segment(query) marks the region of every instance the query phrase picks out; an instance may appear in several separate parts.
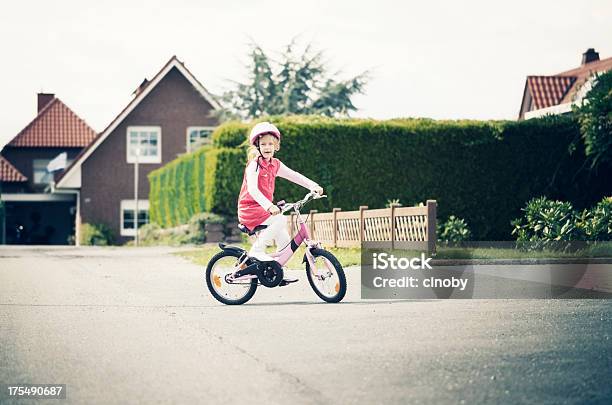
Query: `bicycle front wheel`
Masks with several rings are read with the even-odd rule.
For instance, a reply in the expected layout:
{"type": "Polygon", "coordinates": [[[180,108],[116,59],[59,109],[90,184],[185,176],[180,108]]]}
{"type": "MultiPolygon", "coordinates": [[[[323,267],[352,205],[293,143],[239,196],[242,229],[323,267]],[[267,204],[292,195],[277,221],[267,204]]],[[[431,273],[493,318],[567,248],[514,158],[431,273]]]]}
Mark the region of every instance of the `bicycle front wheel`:
{"type": "Polygon", "coordinates": [[[245,303],[252,298],[257,288],[257,278],[253,279],[241,281],[228,282],[227,277],[236,271],[240,254],[228,251],[222,251],[215,255],[210,261],[207,266],[206,273],[206,282],[209,289],[214,298],[223,303],[229,305],[239,305],[245,303]]]}
{"type": "Polygon", "coordinates": [[[312,270],[310,264],[306,258],[306,271],[309,283],[316,294],[324,301],[331,303],[335,303],[339,302],[344,298],[347,288],[347,284],[345,274],[341,265],[335,256],[331,253],[323,249],[313,249],[312,252],[314,259],[315,268],[312,270]]]}

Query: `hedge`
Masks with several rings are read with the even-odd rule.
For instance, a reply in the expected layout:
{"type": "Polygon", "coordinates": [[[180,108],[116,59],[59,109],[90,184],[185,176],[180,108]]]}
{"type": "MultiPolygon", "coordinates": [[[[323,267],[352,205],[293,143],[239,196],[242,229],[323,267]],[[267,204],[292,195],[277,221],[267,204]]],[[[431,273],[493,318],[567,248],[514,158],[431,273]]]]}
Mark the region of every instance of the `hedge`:
{"type": "MultiPolygon", "coordinates": [[[[427,119],[403,119],[382,121],[295,116],[271,119],[283,133],[281,148],[277,156],[290,167],[316,181],[324,187],[328,198],[314,202],[307,208],[327,211],[336,206],[349,211],[366,204],[371,208],[383,207],[389,199],[398,199],[405,206],[431,199],[437,199],[439,220],[443,220],[452,215],[466,219],[476,240],[509,240],[512,228],[509,221],[521,215],[520,210],[529,199],[541,195],[572,202],[576,208],[588,207],[611,192],[611,168],[604,168],[593,174],[584,168],[585,157],[576,122],[571,117],[559,116],[523,121],[438,121],[427,119]]],[[[215,146],[205,151],[205,185],[205,210],[223,214],[235,215],[237,198],[243,175],[246,137],[250,124],[231,123],[220,126],[213,135],[215,146]]],[[[294,200],[303,196],[305,189],[280,179],[275,194],[276,199],[294,200]]],[[[180,194],[179,198],[198,199],[195,195],[180,194]]],[[[172,164],[162,170],[171,170],[172,164]]]]}
{"type": "Polygon", "coordinates": [[[212,212],[224,215],[236,215],[238,195],[240,191],[245,165],[246,156],[244,149],[218,148],[207,152],[206,156],[205,181],[205,211],[212,212]]]}
{"type": "Polygon", "coordinates": [[[149,210],[150,221],[158,224],[163,227],[170,227],[185,223],[194,215],[204,211],[204,170],[206,153],[211,147],[203,147],[193,153],[182,156],[169,163],[165,166],[149,173],[148,178],[150,183],[149,210]]]}
{"type": "Polygon", "coordinates": [[[252,125],[240,122],[233,121],[224,124],[215,130],[212,135],[213,145],[216,147],[227,147],[231,148],[238,147],[246,141],[246,134],[252,125]]]}

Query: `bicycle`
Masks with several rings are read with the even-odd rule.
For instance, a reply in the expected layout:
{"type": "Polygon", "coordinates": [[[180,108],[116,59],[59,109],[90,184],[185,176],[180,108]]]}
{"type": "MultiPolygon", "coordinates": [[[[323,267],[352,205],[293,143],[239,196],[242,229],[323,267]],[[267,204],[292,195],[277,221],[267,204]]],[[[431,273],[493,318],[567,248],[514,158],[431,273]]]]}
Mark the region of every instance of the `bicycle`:
{"type": "MultiPolygon", "coordinates": [[[[321,243],[310,238],[310,232],[300,212],[301,207],[312,200],[327,197],[310,191],[303,199],[294,203],[286,203],[282,201],[277,204],[282,214],[292,210],[296,213],[296,223],[298,230],[296,234],[287,246],[277,252],[269,254],[273,261],[261,261],[248,255],[247,251],[239,247],[220,243],[221,252],[217,253],[208,263],[205,276],[208,289],[216,300],[228,305],[242,305],[251,299],[260,285],[270,288],[287,285],[283,283],[284,267],[302,243],[306,245],[306,251],[303,259],[309,284],[319,298],[328,303],[336,303],[341,301],[346,294],[347,286],[344,270],[335,256],[327,250],[323,249],[321,243]]],[[[256,235],[268,226],[260,225],[251,230],[240,224],[239,228],[250,236],[256,235]]]]}

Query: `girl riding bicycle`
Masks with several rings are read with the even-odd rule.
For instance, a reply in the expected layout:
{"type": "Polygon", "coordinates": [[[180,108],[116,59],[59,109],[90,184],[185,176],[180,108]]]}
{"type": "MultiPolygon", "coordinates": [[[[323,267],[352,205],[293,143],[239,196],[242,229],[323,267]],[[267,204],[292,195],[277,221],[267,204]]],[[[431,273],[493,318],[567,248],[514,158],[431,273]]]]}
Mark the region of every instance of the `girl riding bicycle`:
{"type": "Polygon", "coordinates": [[[318,184],[299,173],[289,168],[278,159],[273,157],[280,147],[281,134],[277,127],[268,122],[262,122],[255,125],[249,135],[250,147],[242,185],[238,201],[238,221],[252,233],[257,227],[262,230],[258,232],[257,239],[249,252],[249,256],[265,261],[273,260],[270,256],[266,255],[265,250],[267,243],[274,240],[278,251],[282,250],[291,240],[287,229],[286,216],[280,215],[280,210],[273,202],[276,176],[281,177],[291,181],[319,194],[323,195],[323,189],[318,184]]]}
{"type": "Polygon", "coordinates": [[[326,197],[319,185],[306,177],[290,169],[273,156],[279,150],[281,134],[277,127],[268,122],[263,122],[256,125],[251,131],[249,138],[251,146],[238,201],[238,214],[241,230],[251,235],[257,235],[257,239],[248,253],[241,247],[220,243],[221,251],[214,255],[207,264],[205,276],[208,289],[216,300],[228,305],[238,305],[246,303],[253,297],[259,284],[269,288],[284,286],[298,279],[284,278],[284,267],[301,245],[305,246],[303,260],[308,281],[317,296],[327,303],[337,303],[343,299],[347,290],[346,277],[341,264],[333,254],[323,248],[321,242],[312,239],[310,231],[300,211],[307,202],[326,197]],[[310,190],[303,199],[292,203],[274,204],[273,199],[276,176],[285,178],[310,190]],[[295,216],[297,229],[294,238],[290,240],[285,217],[279,214],[291,211],[295,216]],[[267,255],[265,251],[266,243],[273,240],[276,242],[277,252],[267,255]]]}

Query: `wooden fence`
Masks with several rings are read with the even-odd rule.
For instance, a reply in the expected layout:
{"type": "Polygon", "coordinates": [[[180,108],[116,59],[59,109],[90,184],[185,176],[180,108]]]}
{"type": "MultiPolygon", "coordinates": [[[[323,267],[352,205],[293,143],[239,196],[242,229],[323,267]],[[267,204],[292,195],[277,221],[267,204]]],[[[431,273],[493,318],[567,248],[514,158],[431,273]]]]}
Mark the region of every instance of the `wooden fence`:
{"type": "MultiPolygon", "coordinates": [[[[332,212],[324,213],[318,213],[315,209],[304,215],[308,216],[307,221],[313,239],[321,241],[324,245],[336,247],[360,247],[362,242],[382,242],[387,245],[391,241],[391,247],[399,249],[425,249],[430,253],[435,253],[436,231],[436,214],[437,204],[435,200],[428,200],[426,206],[408,207],[400,207],[392,204],[390,208],[368,210],[368,206],[361,206],[359,210],[344,212],[335,207],[332,212]]],[[[291,214],[288,219],[290,234],[297,232],[296,227],[295,214],[291,214]]]]}

